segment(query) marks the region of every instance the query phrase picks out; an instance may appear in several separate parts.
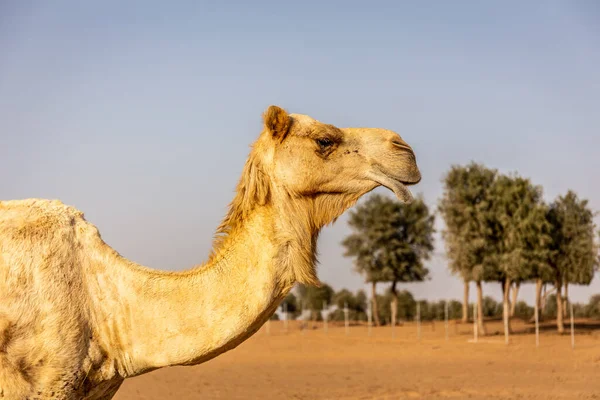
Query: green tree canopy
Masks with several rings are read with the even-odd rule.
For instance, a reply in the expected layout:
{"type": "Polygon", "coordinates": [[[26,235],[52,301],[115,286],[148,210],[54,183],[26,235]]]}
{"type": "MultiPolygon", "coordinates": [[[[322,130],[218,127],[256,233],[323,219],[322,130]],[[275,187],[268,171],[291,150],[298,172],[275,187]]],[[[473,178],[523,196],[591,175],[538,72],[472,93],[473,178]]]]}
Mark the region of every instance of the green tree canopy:
{"type": "Polygon", "coordinates": [[[445,242],[450,271],[466,280],[482,281],[498,279],[496,268],[485,260],[490,253],[486,237],[493,228],[487,225],[486,217],[492,205],[490,192],[497,175],[497,171],[480,164],[472,162],[466,166],[452,166],[443,179],[444,187],[443,195],[437,207],[444,220],[445,227],[441,234],[445,242]]]}
{"type": "Polygon", "coordinates": [[[499,175],[491,186],[490,195],[491,206],[485,216],[487,231],[487,240],[491,251],[485,255],[485,260],[501,279],[507,278],[513,281],[523,281],[531,279],[536,276],[543,267],[548,254],[546,246],[549,242],[548,229],[545,219],[546,209],[542,201],[542,190],[540,186],[535,186],[527,179],[519,176],[499,175]]]}

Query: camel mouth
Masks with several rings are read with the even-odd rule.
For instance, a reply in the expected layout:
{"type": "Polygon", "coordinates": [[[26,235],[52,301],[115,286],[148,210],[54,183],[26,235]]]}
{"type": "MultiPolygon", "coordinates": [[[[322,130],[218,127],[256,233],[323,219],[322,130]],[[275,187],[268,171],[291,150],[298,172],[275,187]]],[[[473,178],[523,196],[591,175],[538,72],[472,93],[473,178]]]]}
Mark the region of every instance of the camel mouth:
{"type": "Polygon", "coordinates": [[[421,181],[422,177],[420,172],[417,168],[413,176],[408,180],[392,179],[396,181],[396,188],[392,189],[398,198],[399,199],[407,203],[413,200],[412,194],[408,188],[408,186],[412,186],[417,184],[421,181]]]}

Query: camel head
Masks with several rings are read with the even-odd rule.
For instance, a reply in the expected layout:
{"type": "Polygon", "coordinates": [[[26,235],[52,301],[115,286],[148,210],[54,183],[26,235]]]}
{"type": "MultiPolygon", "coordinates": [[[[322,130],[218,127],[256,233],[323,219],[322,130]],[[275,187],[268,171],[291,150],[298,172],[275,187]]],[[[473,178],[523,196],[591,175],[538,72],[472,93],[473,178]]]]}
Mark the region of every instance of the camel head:
{"type": "Polygon", "coordinates": [[[339,128],[332,125],[322,123],[308,116],[295,114],[288,115],[280,108],[271,106],[264,115],[267,136],[271,136],[274,150],[274,158],[271,166],[274,180],[291,193],[302,196],[320,194],[346,194],[357,198],[378,186],[382,185],[392,190],[401,201],[410,201],[412,197],[406,186],[419,182],[421,178],[413,150],[399,135],[392,131],[373,128],[339,128]]]}
{"type": "Polygon", "coordinates": [[[396,132],[375,128],[339,128],[316,120],[306,115],[290,114],[276,106],[270,106],[263,115],[265,128],[261,136],[261,143],[268,148],[262,161],[266,172],[270,176],[273,186],[295,196],[342,195],[358,198],[378,186],[382,185],[392,190],[400,200],[406,202],[413,198],[406,186],[418,183],[421,178],[413,150],[396,132]]]}
{"type": "Polygon", "coordinates": [[[396,132],[377,128],[341,128],[318,121],[306,115],[288,113],[280,107],[270,106],[263,114],[263,131],[253,146],[237,189],[237,194],[231,206],[229,214],[221,227],[221,231],[235,220],[243,219],[247,213],[259,205],[281,202],[300,204],[303,198],[312,207],[311,218],[315,219],[313,225],[317,229],[334,220],[363,195],[379,186],[384,186],[392,190],[401,201],[407,202],[413,199],[407,186],[418,183],[421,178],[413,150],[396,132]]]}

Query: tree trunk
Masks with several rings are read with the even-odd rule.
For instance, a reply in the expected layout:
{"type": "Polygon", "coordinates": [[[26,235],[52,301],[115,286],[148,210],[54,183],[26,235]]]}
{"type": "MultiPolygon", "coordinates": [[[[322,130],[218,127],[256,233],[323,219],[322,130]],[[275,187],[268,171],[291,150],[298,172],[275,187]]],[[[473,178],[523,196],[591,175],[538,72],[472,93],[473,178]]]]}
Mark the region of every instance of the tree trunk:
{"type": "Polygon", "coordinates": [[[372,316],[374,323],[375,326],[380,326],[380,321],[378,313],[378,309],[376,293],[376,283],[374,280],[372,283],[372,316]]]}
{"type": "Polygon", "coordinates": [[[486,335],[485,325],[483,319],[483,299],[482,284],[481,280],[476,282],[477,290],[477,314],[478,326],[477,331],[478,329],[478,335],[486,335]]]}
{"type": "Polygon", "coordinates": [[[464,323],[468,323],[469,303],[469,281],[465,279],[464,284],[464,294],[463,298],[462,317],[462,322],[464,323]]]}
{"type": "Polygon", "coordinates": [[[395,326],[397,322],[398,300],[398,294],[397,296],[396,286],[397,282],[393,281],[391,288],[392,299],[391,306],[391,326],[395,326]]]}
{"type": "Polygon", "coordinates": [[[569,284],[568,279],[565,279],[564,285],[564,289],[563,308],[563,316],[567,314],[568,306],[568,300],[569,302],[568,295],[568,288],[569,284]]]}
{"type": "Polygon", "coordinates": [[[557,317],[556,316],[557,329],[560,334],[564,333],[563,313],[562,290],[562,283],[559,278],[555,283],[556,287],[557,317]]]}
{"type": "Polygon", "coordinates": [[[508,333],[512,333],[510,319],[510,293],[511,281],[508,277],[504,279],[503,286],[503,321],[505,321],[506,327],[508,333]]]}
{"type": "Polygon", "coordinates": [[[542,280],[537,278],[536,283],[536,295],[535,300],[537,305],[538,311],[538,321],[541,321],[543,313],[542,312],[543,308],[542,299],[542,280]]]}
{"type": "Polygon", "coordinates": [[[552,288],[551,290],[547,290],[546,288],[546,284],[543,285],[544,289],[542,296],[542,300],[541,309],[544,310],[547,302],[547,297],[551,294],[556,290],[556,287],[552,288]]]}
{"type": "Polygon", "coordinates": [[[518,294],[520,287],[520,282],[515,282],[514,286],[512,288],[512,300],[510,312],[510,317],[514,317],[518,294]]]}
{"type": "Polygon", "coordinates": [[[541,306],[542,309],[545,309],[547,296],[547,285],[545,284],[543,284],[543,290],[541,306]]]}

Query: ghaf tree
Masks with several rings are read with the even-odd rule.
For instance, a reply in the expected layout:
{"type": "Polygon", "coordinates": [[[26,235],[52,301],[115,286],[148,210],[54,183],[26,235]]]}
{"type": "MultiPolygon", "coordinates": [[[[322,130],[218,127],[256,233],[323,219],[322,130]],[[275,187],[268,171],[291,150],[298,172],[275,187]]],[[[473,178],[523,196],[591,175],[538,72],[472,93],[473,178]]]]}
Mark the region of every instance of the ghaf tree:
{"type": "Polygon", "coordinates": [[[391,282],[393,320],[396,321],[398,302],[397,285],[401,282],[411,282],[424,281],[428,276],[429,272],[424,263],[430,256],[433,250],[434,218],[421,196],[408,203],[402,203],[388,197],[374,194],[350,213],[349,224],[353,231],[342,243],[346,249],[345,256],[353,257],[356,270],[364,275],[367,282],[371,282],[373,291],[372,296],[375,321],[379,325],[377,310],[375,286],[377,282],[391,282]]]}

